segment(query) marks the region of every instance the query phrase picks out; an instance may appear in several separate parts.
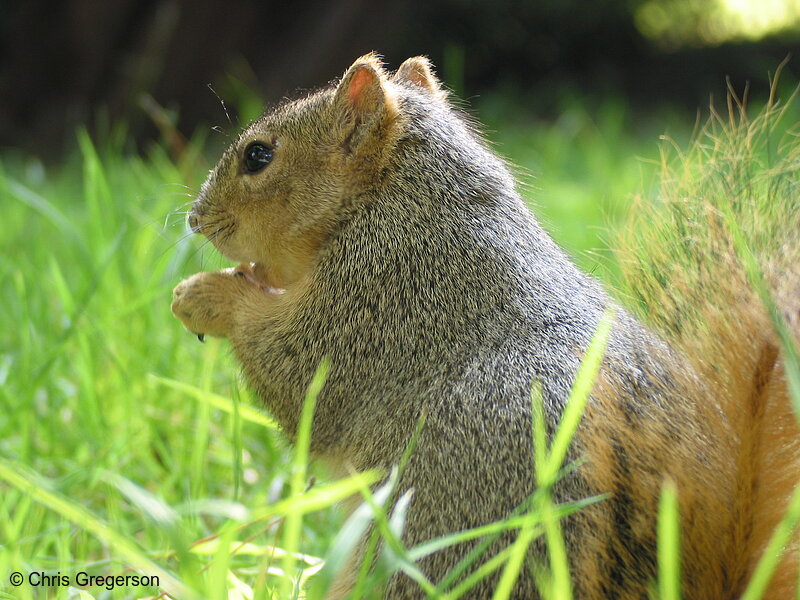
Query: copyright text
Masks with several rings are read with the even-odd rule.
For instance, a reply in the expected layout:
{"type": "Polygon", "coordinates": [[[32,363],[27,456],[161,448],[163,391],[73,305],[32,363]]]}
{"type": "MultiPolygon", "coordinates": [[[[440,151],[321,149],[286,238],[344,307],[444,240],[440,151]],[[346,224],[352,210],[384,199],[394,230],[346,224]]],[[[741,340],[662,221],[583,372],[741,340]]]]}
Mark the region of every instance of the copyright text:
{"type": "Polygon", "coordinates": [[[160,584],[158,576],[141,575],[137,574],[103,575],[94,575],[83,572],[79,572],[73,575],[68,575],[57,572],[32,571],[26,576],[19,572],[12,573],[9,578],[10,583],[16,587],[26,583],[32,587],[45,587],[50,588],[76,586],[81,588],[94,587],[102,587],[110,591],[116,588],[125,587],[151,587],[158,588],[160,584]]]}

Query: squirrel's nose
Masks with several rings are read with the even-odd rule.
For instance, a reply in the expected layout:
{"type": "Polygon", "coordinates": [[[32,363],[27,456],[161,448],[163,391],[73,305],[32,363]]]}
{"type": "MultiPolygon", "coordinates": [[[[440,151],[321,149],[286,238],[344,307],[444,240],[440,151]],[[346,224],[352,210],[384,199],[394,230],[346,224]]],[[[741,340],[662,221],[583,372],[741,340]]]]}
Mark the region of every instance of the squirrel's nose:
{"type": "Polygon", "coordinates": [[[199,225],[198,220],[196,213],[192,212],[187,217],[188,224],[192,231],[197,231],[198,225],[199,225]]]}

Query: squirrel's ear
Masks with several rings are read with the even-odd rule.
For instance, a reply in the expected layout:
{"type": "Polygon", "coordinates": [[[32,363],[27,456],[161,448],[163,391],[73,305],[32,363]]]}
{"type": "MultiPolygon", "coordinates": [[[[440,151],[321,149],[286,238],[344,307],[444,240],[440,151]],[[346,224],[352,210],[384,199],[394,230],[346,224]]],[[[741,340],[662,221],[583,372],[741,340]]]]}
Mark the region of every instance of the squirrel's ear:
{"type": "Polygon", "coordinates": [[[368,54],[356,60],[347,71],[338,86],[335,93],[335,104],[342,109],[347,117],[355,117],[356,125],[393,115],[396,111],[394,100],[385,83],[385,75],[378,57],[374,54],[368,54]]]}
{"type": "Polygon", "coordinates": [[[423,56],[419,56],[410,58],[403,62],[393,77],[394,81],[410,83],[419,87],[436,97],[444,99],[446,95],[434,73],[430,62],[428,58],[423,56]]]}

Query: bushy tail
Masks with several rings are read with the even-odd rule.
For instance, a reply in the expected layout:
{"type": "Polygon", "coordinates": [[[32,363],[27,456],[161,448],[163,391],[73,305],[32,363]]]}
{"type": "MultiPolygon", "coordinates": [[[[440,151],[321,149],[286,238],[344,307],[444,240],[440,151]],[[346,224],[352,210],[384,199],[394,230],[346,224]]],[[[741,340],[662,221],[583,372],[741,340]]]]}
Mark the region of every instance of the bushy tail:
{"type": "MultiPolygon", "coordinates": [[[[733,538],[720,550],[731,591],[737,595],[745,588],[777,524],[781,521],[800,476],[800,430],[797,419],[800,394],[797,354],[800,326],[800,130],[787,127],[792,102],[782,105],[773,96],[757,116],[749,119],[745,105],[731,91],[726,116],[713,111],[707,124],[699,129],[686,152],[671,144],[664,144],[661,194],[655,207],[635,210],[633,218],[643,221],[628,229],[630,238],[618,244],[627,293],[640,317],[696,362],[696,369],[712,389],[722,430],[730,430],[737,448],[737,504],[734,508],[733,538]]],[[[798,535],[793,535],[772,578],[765,598],[793,598],[798,580],[798,535]]]]}

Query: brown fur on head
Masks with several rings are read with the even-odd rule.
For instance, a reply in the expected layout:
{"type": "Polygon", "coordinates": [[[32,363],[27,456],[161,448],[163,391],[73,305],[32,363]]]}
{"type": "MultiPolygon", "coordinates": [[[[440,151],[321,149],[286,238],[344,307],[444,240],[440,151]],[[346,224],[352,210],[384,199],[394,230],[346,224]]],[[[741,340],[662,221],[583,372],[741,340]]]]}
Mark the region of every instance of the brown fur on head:
{"type": "Polygon", "coordinates": [[[426,59],[418,57],[407,60],[393,77],[385,72],[377,55],[368,54],[356,60],[336,86],[280,106],[251,124],[228,149],[203,186],[189,218],[193,230],[207,236],[223,255],[234,261],[257,263],[267,279],[264,283],[276,288],[288,288],[310,273],[320,246],[339,220],[346,216],[348,204],[357,201],[363,191],[378,184],[399,133],[401,120],[396,97],[397,85],[412,84],[435,96],[443,95],[426,59]],[[262,145],[266,164],[256,170],[248,169],[246,155],[255,144],[262,145]]]}

